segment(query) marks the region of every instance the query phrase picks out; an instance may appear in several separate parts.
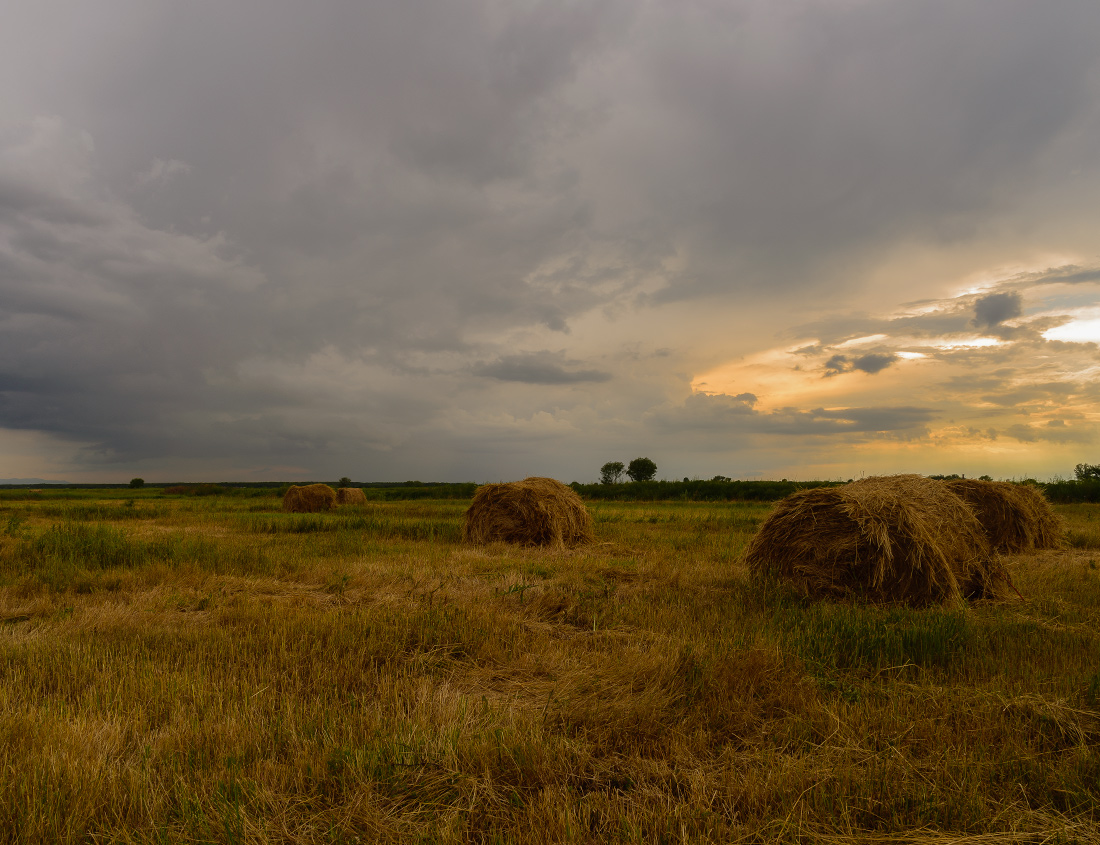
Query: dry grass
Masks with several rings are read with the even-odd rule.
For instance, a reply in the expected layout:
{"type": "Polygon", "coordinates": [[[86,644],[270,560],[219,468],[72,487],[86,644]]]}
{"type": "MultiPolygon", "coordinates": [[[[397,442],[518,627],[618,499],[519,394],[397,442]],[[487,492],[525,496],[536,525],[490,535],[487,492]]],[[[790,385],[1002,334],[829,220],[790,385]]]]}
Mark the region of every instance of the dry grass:
{"type": "MultiPolygon", "coordinates": [[[[1092,550],[1051,550],[1006,558],[1025,600],[978,602],[962,610],[805,601],[780,583],[751,580],[737,560],[770,508],[761,505],[603,504],[593,506],[595,543],[575,550],[461,542],[465,502],[376,503],[368,513],[280,514],[278,500],[152,499],[68,502],[45,495],[0,506],[0,843],[118,842],[766,843],[1096,843],[1100,838],[1100,570],[1092,550]]],[[[1065,509],[1071,528],[1084,531],[1098,510],[1065,509]]]]}
{"type": "Polygon", "coordinates": [[[995,596],[1007,583],[999,563],[993,559],[982,527],[968,505],[942,482],[914,475],[866,478],[837,488],[817,488],[792,495],[781,502],[756,535],[746,553],[746,564],[757,575],[775,574],[794,583],[805,595],[819,597],[861,596],[871,601],[917,605],[958,603],[965,597],[995,596]]]}
{"type": "Polygon", "coordinates": [[[1016,553],[1034,549],[1051,549],[1060,547],[1064,541],[1064,527],[1041,491],[1031,485],[971,479],[953,479],[946,482],[947,487],[973,508],[994,550],[998,552],[1016,553]]]}
{"type": "Polygon", "coordinates": [[[483,485],[478,488],[465,516],[464,537],[468,543],[481,544],[499,541],[526,546],[549,546],[561,548],[572,548],[590,543],[592,539],[592,522],[583,502],[571,488],[553,479],[530,476],[522,481],[483,485]]]}
{"type": "Polygon", "coordinates": [[[287,490],[283,500],[283,510],[290,513],[315,513],[331,509],[337,502],[337,493],[330,486],[323,484],[313,484],[309,485],[293,485],[287,490]]]}

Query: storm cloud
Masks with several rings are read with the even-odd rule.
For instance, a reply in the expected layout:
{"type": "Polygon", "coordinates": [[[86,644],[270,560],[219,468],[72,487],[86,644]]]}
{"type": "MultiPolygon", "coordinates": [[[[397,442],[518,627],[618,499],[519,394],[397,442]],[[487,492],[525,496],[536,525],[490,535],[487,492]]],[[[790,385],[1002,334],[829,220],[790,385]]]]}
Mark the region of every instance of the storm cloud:
{"type": "Polygon", "coordinates": [[[504,356],[494,362],[475,365],[473,369],[475,374],[506,381],[513,381],[531,384],[560,385],[587,382],[606,382],[612,377],[610,373],[594,369],[575,369],[579,361],[567,361],[562,354],[542,352],[519,355],[504,356]]]}
{"type": "MultiPolygon", "coordinates": [[[[1010,389],[1081,379],[1085,357],[1071,344],[1074,371],[1055,375],[1041,331],[1081,316],[1099,282],[1093,239],[1100,141],[1100,7],[1082,3],[1048,9],[1024,0],[926,3],[736,2],[424,2],[415,4],[146,2],[62,0],[10,9],[0,39],[0,454],[11,467],[0,476],[39,476],[47,463],[64,478],[315,477],[478,479],[525,473],[590,478],[613,448],[654,454],[671,475],[764,472],[795,476],[786,461],[823,467],[829,452],[791,454],[791,433],[850,443],[889,432],[919,439],[945,419],[987,414],[953,393],[906,398],[904,378],[944,383],[962,366],[1011,369],[1010,389]],[[802,343],[804,394],[779,389],[799,364],[776,366],[762,383],[692,393],[699,373],[776,348],[788,339],[802,343]],[[883,394],[822,397],[817,392],[872,389],[883,394]],[[969,348],[978,329],[1002,345],[969,348]],[[746,426],[735,439],[720,436],[726,424],[746,426]]],[[[1090,430],[1089,395],[1047,393],[1047,403],[1070,402],[1066,422],[1083,438],[1090,430]]],[[[1047,420],[1003,418],[995,427],[1024,435],[1047,420]]]]}

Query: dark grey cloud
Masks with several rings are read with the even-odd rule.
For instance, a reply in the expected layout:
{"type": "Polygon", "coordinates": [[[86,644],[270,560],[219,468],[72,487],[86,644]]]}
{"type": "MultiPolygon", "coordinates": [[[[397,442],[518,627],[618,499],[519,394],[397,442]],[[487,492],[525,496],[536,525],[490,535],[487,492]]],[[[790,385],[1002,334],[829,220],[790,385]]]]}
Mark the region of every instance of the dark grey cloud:
{"type": "Polygon", "coordinates": [[[847,434],[869,435],[906,433],[912,436],[923,435],[926,431],[926,426],[939,416],[939,412],[932,408],[908,406],[885,406],[832,409],[820,408],[808,411],[785,409],[763,416],[763,430],[769,433],[792,435],[824,435],[847,434]]]}
{"type": "Polygon", "coordinates": [[[475,365],[473,371],[476,375],[488,377],[500,380],[542,385],[560,385],[590,382],[605,382],[613,378],[611,373],[595,369],[575,369],[580,362],[575,360],[566,360],[563,353],[553,353],[543,352],[501,356],[496,361],[475,365]]]}
{"type": "Polygon", "coordinates": [[[896,355],[889,353],[869,353],[855,358],[852,363],[853,369],[872,374],[877,373],[890,366],[898,360],[896,355]]]}
{"type": "Polygon", "coordinates": [[[1073,383],[1064,382],[1062,383],[1010,384],[1001,385],[1000,389],[981,394],[981,401],[997,406],[1020,408],[1036,403],[1061,405],[1074,396],[1081,394],[1081,387],[1073,383]]]}
{"type": "Polygon", "coordinates": [[[1063,420],[1051,420],[1044,424],[1037,425],[1017,424],[1011,426],[999,433],[1024,443],[1037,443],[1041,442],[1062,443],[1086,443],[1094,441],[1097,433],[1094,426],[1068,426],[1063,420]]]}
{"type": "Polygon", "coordinates": [[[1012,368],[998,368],[1000,369],[975,372],[970,372],[940,382],[939,388],[948,392],[966,395],[979,395],[984,392],[989,392],[1002,390],[1013,383],[1016,376],[1016,370],[1012,368]]]}
{"type": "Polygon", "coordinates": [[[794,326],[787,330],[788,335],[800,337],[815,335],[820,342],[804,348],[803,355],[816,356],[846,341],[877,334],[921,340],[972,334],[971,316],[973,311],[971,303],[941,302],[931,303],[907,303],[908,308],[928,307],[920,313],[902,316],[873,316],[862,314],[835,314],[794,326]]]}
{"type": "Polygon", "coordinates": [[[937,418],[938,412],[932,408],[909,406],[861,407],[803,410],[791,407],[764,411],[756,409],[757,397],[749,392],[735,396],[724,394],[693,394],[681,403],[667,405],[647,415],[647,422],[661,430],[673,432],[697,432],[733,436],[755,434],[773,434],[793,436],[873,435],[904,433],[915,435],[924,433],[928,424],[937,418]]]}
{"type": "Polygon", "coordinates": [[[1073,265],[1068,265],[1056,268],[1052,268],[1044,272],[1029,274],[1025,277],[1026,281],[1036,284],[1087,284],[1100,282],[1100,269],[1093,267],[1084,267],[1073,265]]]}
{"type": "Polygon", "coordinates": [[[668,432],[705,432],[729,435],[746,433],[746,426],[752,427],[759,414],[754,408],[758,398],[750,392],[736,395],[694,393],[681,403],[670,403],[649,413],[646,421],[660,430],[668,432]]]}
{"type": "Polygon", "coordinates": [[[721,287],[731,288],[765,264],[773,282],[795,285],[815,270],[820,279],[823,261],[905,233],[947,242],[970,236],[984,215],[1037,174],[1035,151],[1050,146],[1091,107],[1085,104],[1092,95],[1088,74],[1097,57],[1090,33],[1100,24],[1100,12],[1077,3],[1064,8],[1067,16],[1047,15],[1019,0],[1003,6],[948,3],[845,5],[801,2],[792,7],[747,3],[731,14],[738,24],[722,26],[705,14],[686,16],[668,6],[668,19],[661,22],[677,35],[658,39],[649,73],[654,95],[688,137],[692,162],[707,162],[699,169],[677,161],[653,188],[660,201],[683,215],[684,242],[699,251],[699,263],[670,284],[669,298],[721,287]]]}
{"type": "Polygon", "coordinates": [[[826,377],[854,371],[859,371],[871,374],[875,374],[887,368],[898,360],[897,354],[889,353],[867,353],[862,355],[853,357],[841,354],[831,356],[826,362],[824,366],[826,377]]]}
{"type": "Polygon", "coordinates": [[[1013,292],[992,294],[978,298],[974,305],[974,325],[980,328],[992,328],[1007,320],[1019,317],[1023,314],[1022,299],[1019,293],[1013,292]]]}
{"type": "Polygon", "coordinates": [[[13,223],[26,218],[35,218],[47,223],[98,226],[106,222],[105,218],[86,208],[81,207],[65,197],[56,195],[36,185],[18,181],[8,176],[8,178],[0,178],[0,221],[13,223]]]}

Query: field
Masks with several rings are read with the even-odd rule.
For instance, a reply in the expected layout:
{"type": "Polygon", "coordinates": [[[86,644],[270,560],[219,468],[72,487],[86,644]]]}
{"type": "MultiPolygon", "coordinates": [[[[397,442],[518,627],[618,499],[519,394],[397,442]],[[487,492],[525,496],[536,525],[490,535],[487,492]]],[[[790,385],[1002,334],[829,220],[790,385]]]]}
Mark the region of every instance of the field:
{"type": "Polygon", "coordinates": [[[804,602],[779,584],[750,582],[738,558],[770,504],[590,502],[598,545],[575,554],[461,544],[462,501],[377,502],[318,515],[283,514],[273,494],[197,497],[121,491],[0,492],[0,842],[835,843],[1100,843],[1100,505],[1058,505],[1068,525],[1069,548],[1008,559],[1019,598],[960,609],[907,609],[804,602]]]}

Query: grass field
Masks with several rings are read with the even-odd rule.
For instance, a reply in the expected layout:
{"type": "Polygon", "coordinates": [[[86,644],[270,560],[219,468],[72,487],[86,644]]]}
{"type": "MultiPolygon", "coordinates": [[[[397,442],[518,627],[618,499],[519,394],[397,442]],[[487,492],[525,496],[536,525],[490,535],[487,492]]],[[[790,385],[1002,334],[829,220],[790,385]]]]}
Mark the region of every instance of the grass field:
{"type": "Polygon", "coordinates": [[[1071,547],[1008,559],[1021,598],[951,610],[805,603],[777,584],[750,582],[738,558],[771,506],[765,503],[590,503],[598,545],[576,554],[461,545],[462,500],[378,503],[317,515],[282,514],[274,496],[166,496],[156,491],[0,492],[0,843],[171,842],[798,843],[1100,843],[1100,505],[1060,505],[1071,547]]]}

